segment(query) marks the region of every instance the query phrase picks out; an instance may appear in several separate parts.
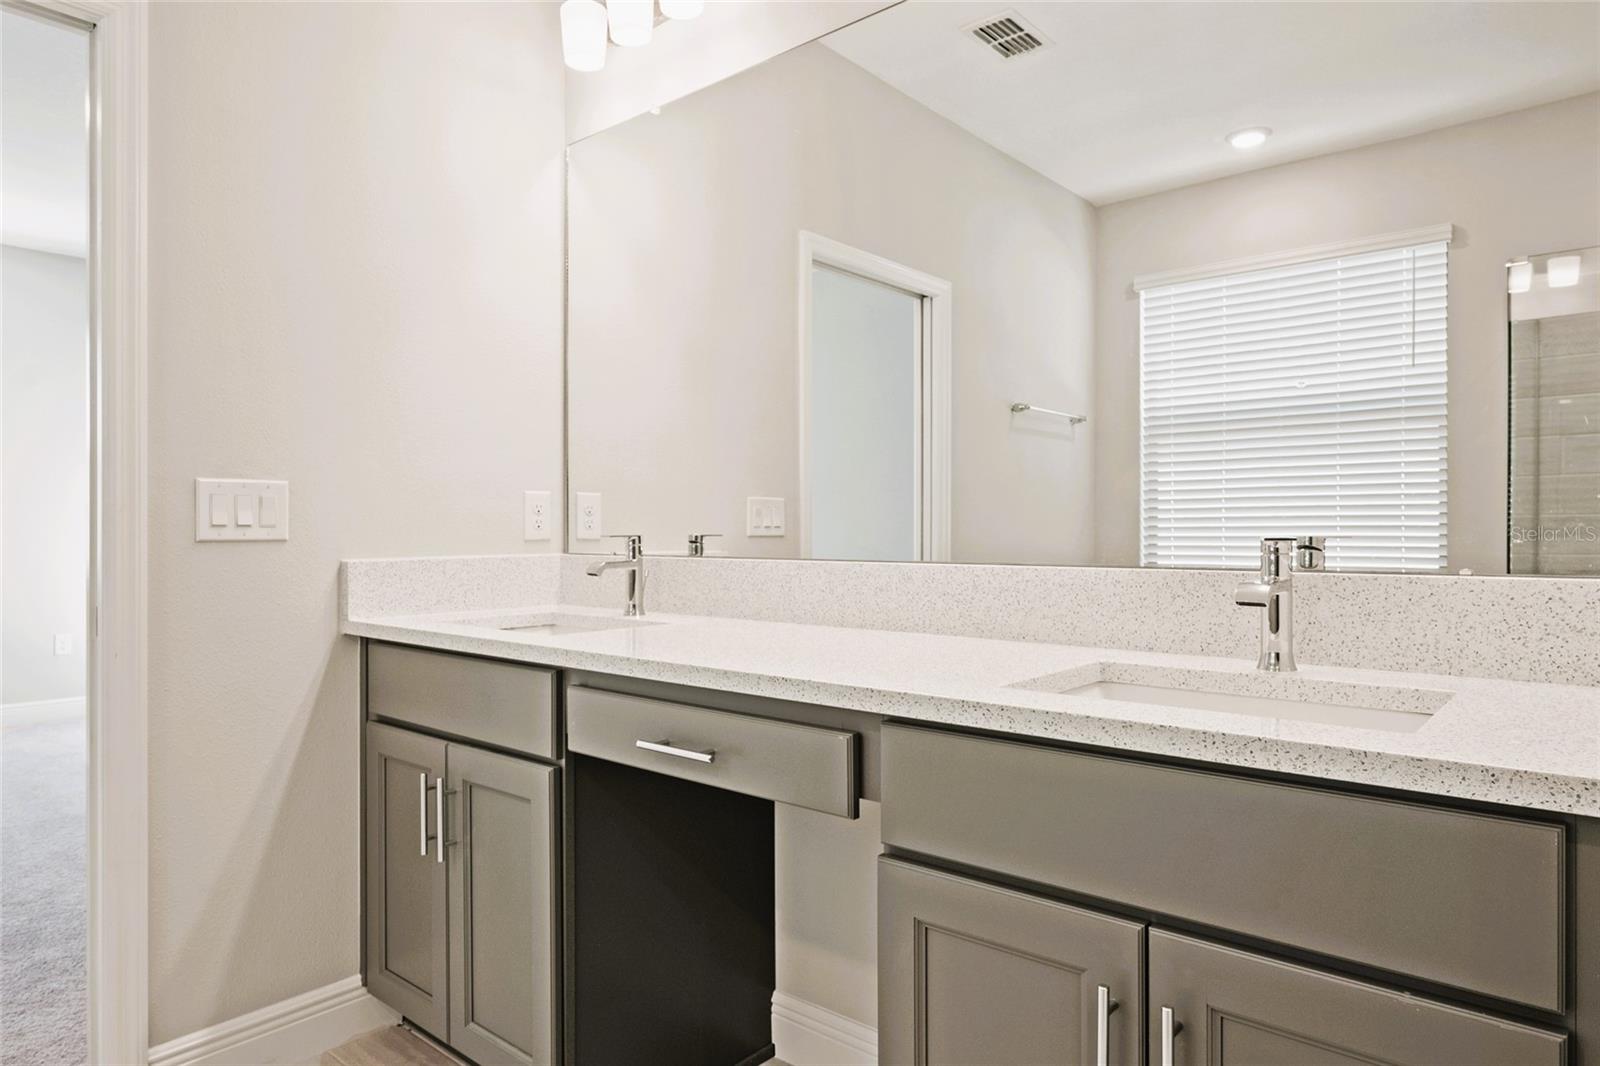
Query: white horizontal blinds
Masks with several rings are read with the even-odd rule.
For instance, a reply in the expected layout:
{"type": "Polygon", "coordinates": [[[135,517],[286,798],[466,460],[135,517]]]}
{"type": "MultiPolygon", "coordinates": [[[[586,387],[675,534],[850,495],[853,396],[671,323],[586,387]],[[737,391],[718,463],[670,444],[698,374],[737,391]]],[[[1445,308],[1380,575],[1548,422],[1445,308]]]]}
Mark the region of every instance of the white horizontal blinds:
{"type": "Polygon", "coordinates": [[[1255,567],[1263,535],[1326,534],[1329,566],[1346,569],[1436,571],[1446,566],[1446,242],[1438,241],[1148,288],[1141,293],[1142,556],[1145,565],[1255,567]]]}

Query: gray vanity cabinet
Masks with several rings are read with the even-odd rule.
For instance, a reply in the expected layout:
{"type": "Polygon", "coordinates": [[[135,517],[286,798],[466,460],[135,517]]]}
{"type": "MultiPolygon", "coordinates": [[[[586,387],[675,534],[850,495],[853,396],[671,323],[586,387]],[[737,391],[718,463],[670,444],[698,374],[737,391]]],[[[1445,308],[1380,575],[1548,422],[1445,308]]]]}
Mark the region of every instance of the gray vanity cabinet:
{"type": "Polygon", "coordinates": [[[477,1063],[525,1066],[558,1061],[557,872],[557,768],[376,723],[367,724],[367,984],[373,994],[477,1063]]]}
{"type": "Polygon", "coordinates": [[[559,976],[553,964],[558,917],[555,892],[556,768],[452,743],[447,750],[447,780],[457,838],[447,839],[449,883],[450,1044],[479,1064],[556,1062],[555,1023],[558,1008],[559,976]]]}
{"type": "Polygon", "coordinates": [[[437,791],[446,774],[446,742],[431,737],[371,722],[366,726],[366,981],[371,993],[432,1034],[444,1038],[448,1011],[447,908],[447,869],[437,858],[437,791]]]}
{"type": "Polygon", "coordinates": [[[1153,1066],[1204,1064],[1211,1066],[1371,1066],[1376,1063],[1410,1066],[1559,1066],[1566,1061],[1565,1036],[1243,951],[1161,930],[1151,930],[1149,937],[1149,1060],[1153,1066]]]}
{"type": "Polygon", "coordinates": [[[1141,1062],[1142,924],[885,858],[879,868],[880,1053],[884,1066],[965,1066],[971,1064],[1034,1066],[1105,1063],[1133,1066],[1141,1062]]]}

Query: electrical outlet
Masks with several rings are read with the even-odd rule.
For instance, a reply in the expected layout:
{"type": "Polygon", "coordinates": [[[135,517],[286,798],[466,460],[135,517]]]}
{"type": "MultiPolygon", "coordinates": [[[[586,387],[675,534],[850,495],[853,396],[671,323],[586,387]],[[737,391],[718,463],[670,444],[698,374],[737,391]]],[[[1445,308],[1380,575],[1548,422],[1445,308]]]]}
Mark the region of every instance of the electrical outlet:
{"type": "Polygon", "coordinates": [[[780,537],[785,535],[785,500],[781,498],[759,497],[747,497],[747,537],[780,537]]]}
{"type": "Polygon", "coordinates": [[[574,522],[575,540],[602,540],[602,499],[600,493],[576,492],[574,522]]]}
{"type": "Polygon", "coordinates": [[[73,643],[71,634],[54,634],[54,655],[59,656],[71,655],[73,643]]]}
{"type": "Polygon", "coordinates": [[[524,496],[524,536],[526,541],[546,541],[551,539],[551,509],[552,497],[550,491],[525,491],[524,496]]]}

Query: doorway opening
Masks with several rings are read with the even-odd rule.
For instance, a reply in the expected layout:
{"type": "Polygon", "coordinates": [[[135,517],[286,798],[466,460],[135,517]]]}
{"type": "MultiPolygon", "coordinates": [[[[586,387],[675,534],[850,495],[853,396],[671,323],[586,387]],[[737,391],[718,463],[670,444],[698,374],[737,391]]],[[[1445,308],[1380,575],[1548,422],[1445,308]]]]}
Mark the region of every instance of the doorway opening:
{"type": "Polygon", "coordinates": [[[0,273],[0,540],[0,619],[0,982],[0,1040],[6,1062],[82,1063],[88,1060],[88,979],[87,726],[91,501],[91,412],[90,129],[91,26],[7,3],[0,12],[0,273]]]}
{"type": "Polygon", "coordinates": [[[950,413],[951,287],[946,280],[809,232],[800,233],[799,449],[801,554],[802,558],[948,561],[950,557],[950,413]]]}

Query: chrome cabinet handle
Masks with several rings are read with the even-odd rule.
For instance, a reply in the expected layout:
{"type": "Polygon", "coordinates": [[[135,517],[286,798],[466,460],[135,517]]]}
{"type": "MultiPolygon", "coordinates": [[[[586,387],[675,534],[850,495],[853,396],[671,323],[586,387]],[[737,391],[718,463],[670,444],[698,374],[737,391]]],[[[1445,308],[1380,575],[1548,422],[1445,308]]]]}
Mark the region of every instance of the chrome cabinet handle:
{"type": "Polygon", "coordinates": [[[419,774],[419,847],[420,855],[425,858],[428,852],[427,811],[427,775],[425,771],[419,774]]]}
{"type": "Polygon", "coordinates": [[[672,745],[670,738],[657,741],[648,741],[640,739],[635,742],[637,748],[708,764],[714,761],[715,749],[701,750],[688,749],[672,745]]]}
{"type": "Polygon", "coordinates": [[[1183,1030],[1182,1024],[1176,1021],[1173,1009],[1164,1005],[1161,1009],[1161,1066],[1174,1066],[1175,1060],[1174,1044],[1176,1035],[1183,1030]]]}
{"type": "Polygon", "coordinates": [[[435,788],[436,826],[435,840],[436,844],[436,862],[442,864],[444,860],[445,834],[445,790],[443,778],[436,778],[435,788]]]}
{"type": "Polygon", "coordinates": [[[1118,1009],[1119,1003],[1111,998],[1109,986],[1100,983],[1097,987],[1096,1022],[1096,1066],[1109,1066],[1110,1050],[1109,1016],[1118,1009]]]}
{"type": "Polygon", "coordinates": [[[435,844],[436,863],[445,863],[445,848],[456,845],[459,841],[447,839],[446,822],[446,797],[455,794],[458,790],[447,789],[443,777],[435,778],[436,832],[434,836],[435,844]]]}

